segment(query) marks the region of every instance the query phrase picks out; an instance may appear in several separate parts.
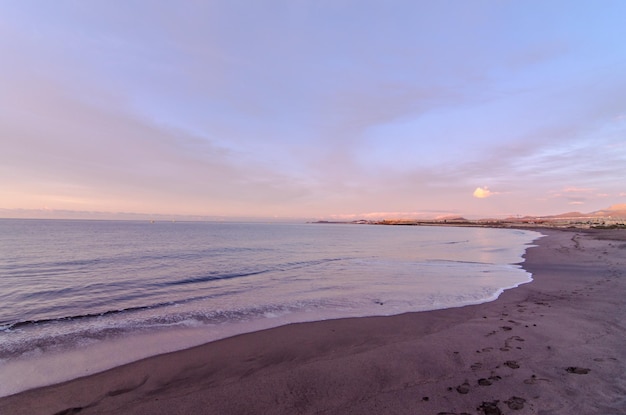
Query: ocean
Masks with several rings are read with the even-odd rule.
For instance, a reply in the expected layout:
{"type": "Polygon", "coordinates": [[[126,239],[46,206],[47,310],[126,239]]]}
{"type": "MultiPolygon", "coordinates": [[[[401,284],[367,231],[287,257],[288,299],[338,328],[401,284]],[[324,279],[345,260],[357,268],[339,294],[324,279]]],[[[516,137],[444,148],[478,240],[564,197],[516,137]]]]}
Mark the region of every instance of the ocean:
{"type": "Polygon", "coordinates": [[[540,234],[532,231],[486,228],[333,224],[181,222],[34,220],[0,219],[0,396],[93,373],[156,354],[182,349],[225,337],[291,323],[349,317],[396,314],[461,306],[494,300],[504,290],[530,281],[532,276],[521,267],[525,250],[540,234]]]}

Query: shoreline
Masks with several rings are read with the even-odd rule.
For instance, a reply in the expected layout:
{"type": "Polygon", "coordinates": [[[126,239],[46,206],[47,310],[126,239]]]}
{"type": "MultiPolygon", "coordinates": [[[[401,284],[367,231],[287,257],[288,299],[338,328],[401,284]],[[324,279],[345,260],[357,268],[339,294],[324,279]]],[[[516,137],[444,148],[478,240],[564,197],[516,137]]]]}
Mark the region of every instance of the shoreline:
{"type": "MultiPolygon", "coordinates": [[[[243,263],[234,259],[228,267],[234,271],[247,267],[271,273],[258,279],[236,278],[232,284],[215,280],[211,285],[224,286],[222,290],[200,282],[189,299],[169,292],[168,302],[150,308],[150,301],[140,300],[140,309],[120,307],[117,299],[124,301],[124,295],[111,295],[100,309],[84,313],[63,313],[62,306],[55,315],[68,317],[19,321],[30,312],[14,301],[4,314],[12,310],[18,324],[10,324],[6,332],[0,332],[0,372],[8,381],[0,383],[1,397],[86,376],[154,356],[185,349],[230,337],[294,323],[346,318],[390,315],[478,304],[495,300],[504,290],[529,282],[532,276],[520,266],[526,249],[542,234],[532,231],[489,229],[401,229],[362,227],[316,229],[309,226],[301,231],[330,237],[340,234],[336,248],[326,249],[311,244],[311,249],[294,249],[288,259],[273,256],[271,265],[252,265],[254,255],[243,263]],[[357,235],[364,241],[376,236],[386,243],[381,247],[372,239],[369,247],[354,239],[357,235]],[[219,296],[229,286],[238,294],[219,296]],[[320,264],[309,260],[313,257],[324,259],[320,264]],[[297,269],[304,265],[302,271],[290,271],[291,263],[297,269]]],[[[111,263],[101,273],[115,275],[116,263],[111,263]]],[[[49,298],[52,303],[62,305],[65,295],[49,298]]],[[[191,271],[183,264],[174,274],[183,275],[191,271]]],[[[178,253],[187,256],[197,248],[189,246],[178,253]]],[[[18,290],[20,285],[5,285],[7,290],[18,290]]],[[[91,295],[78,287],[76,294],[91,295]]],[[[211,274],[202,266],[199,275],[211,274]]],[[[194,287],[195,283],[185,284],[181,288],[194,287]]],[[[68,296],[66,301],[71,305],[74,300],[68,296]]],[[[149,297],[153,294],[149,288],[145,293],[149,297]]],[[[145,285],[151,286],[150,276],[145,285]]],[[[167,278],[173,282],[181,278],[167,278]]]]}
{"type": "Polygon", "coordinates": [[[83,378],[0,398],[0,413],[177,413],[398,413],[496,414],[501,413],[531,414],[590,413],[618,414],[626,410],[626,352],[622,346],[626,336],[626,326],[619,317],[626,314],[626,234],[622,231],[602,231],[539,229],[545,235],[526,251],[523,268],[533,274],[533,281],[503,292],[497,300],[477,305],[384,317],[364,317],[294,324],[228,338],[178,352],[153,357],[83,378]]]}

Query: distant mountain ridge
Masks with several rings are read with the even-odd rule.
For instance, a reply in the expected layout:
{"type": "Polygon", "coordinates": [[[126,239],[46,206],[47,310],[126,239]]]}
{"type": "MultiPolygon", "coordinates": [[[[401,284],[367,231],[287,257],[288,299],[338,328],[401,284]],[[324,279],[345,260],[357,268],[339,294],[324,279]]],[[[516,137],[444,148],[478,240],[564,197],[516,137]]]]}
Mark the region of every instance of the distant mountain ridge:
{"type": "Polygon", "coordinates": [[[606,209],[593,212],[593,214],[597,216],[608,217],[617,217],[626,218],[626,204],[616,204],[606,209]]]}
{"type": "Polygon", "coordinates": [[[533,218],[546,220],[553,219],[573,219],[580,218],[578,219],[587,218],[611,218],[615,219],[626,218],[626,204],[616,204],[604,209],[588,213],[574,212],[561,213],[561,214],[545,216],[527,216],[524,218],[529,219],[533,218]]]}
{"type": "MultiPolygon", "coordinates": [[[[586,222],[599,223],[603,221],[610,222],[626,222],[626,203],[613,205],[606,208],[588,213],[583,213],[576,211],[553,215],[539,216],[531,215],[500,218],[467,219],[460,214],[450,214],[437,216],[433,218],[408,218],[402,219],[391,214],[386,218],[375,219],[365,218],[354,220],[322,220],[318,222],[333,223],[380,223],[389,222],[395,224],[406,224],[425,223],[436,224],[497,223],[508,222],[512,223],[549,222],[586,222]]],[[[277,222],[284,221],[297,222],[301,219],[296,217],[288,218],[238,217],[189,215],[141,213],[78,211],[46,209],[10,209],[0,208],[0,218],[23,218],[111,220],[193,221],[268,221],[277,222]]]]}

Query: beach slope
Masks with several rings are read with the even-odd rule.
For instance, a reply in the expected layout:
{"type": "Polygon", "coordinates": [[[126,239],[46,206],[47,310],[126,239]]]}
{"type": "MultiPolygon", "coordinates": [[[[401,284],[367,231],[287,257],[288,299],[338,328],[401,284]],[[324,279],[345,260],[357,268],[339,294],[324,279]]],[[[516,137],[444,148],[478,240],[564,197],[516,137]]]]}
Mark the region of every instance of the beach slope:
{"type": "Polygon", "coordinates": [[[626,231],[545,230],[538,247],[528,249],[524,268],[533,274],[534,282],[504,292],[496,301],[474,306],[394,316],[346,319],[298,324],[238,336],[190,349],[150,358],[81,379],[29,391],[0,399],[0,414],[93,414],[97,413],[160,414],[424,414],[626,414],[626,231]]]}

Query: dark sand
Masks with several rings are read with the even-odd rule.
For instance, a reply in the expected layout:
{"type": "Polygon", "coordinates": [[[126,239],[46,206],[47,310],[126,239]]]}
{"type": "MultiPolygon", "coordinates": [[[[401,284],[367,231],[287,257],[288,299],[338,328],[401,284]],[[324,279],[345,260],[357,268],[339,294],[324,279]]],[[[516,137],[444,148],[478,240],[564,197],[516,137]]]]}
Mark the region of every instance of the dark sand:
{"type": "Polygon", "coordinates": [[[0,414],[80,414],[100,413],[123,414],[352,414],[626,414],[626,231],[544,230],[548,236],[538,241],[540,247],[529,249],[524,267],[534,274],[535,282],[507,291],[495,302],[460,308],[387,317],[358,318],[292,325],[230,338],[180,352],[154,357],[92,376],[0,399],[0,414]]]}

